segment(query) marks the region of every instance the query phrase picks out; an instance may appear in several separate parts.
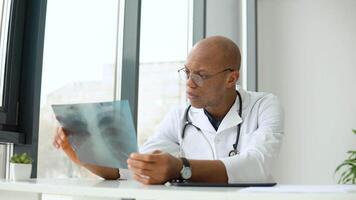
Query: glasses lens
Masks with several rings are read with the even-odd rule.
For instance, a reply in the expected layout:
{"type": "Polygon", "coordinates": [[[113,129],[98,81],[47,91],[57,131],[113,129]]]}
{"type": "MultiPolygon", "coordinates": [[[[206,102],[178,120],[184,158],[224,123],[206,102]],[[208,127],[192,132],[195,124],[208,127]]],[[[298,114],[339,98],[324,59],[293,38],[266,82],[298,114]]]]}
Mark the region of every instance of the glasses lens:
{"type": "Polygon", "coordinates": [[[191,74],[191,78],[194,83],[199,86],[202,86],[203,84],[203,80],[201,76],[197,74],[191,74]]]}
{"type": "Polygon", "coordinates": [[[186,70],[182,69],[177,72],[179,72],[179,76],[181,80],[186,81],[189,77],[189,75],[186,70]]]}
{"type": "Polygon", "coordinates": [[[182,69],[177,72],[179,72],[179,76],[181,80],[186,81],[190,78],[191,78],[191,79],[196,85],[201,86],[202,86],[203,82],[203,80],[201,76],[197,74],[191,73],[193,74],[189,74],[185,69],[182,69]]]}

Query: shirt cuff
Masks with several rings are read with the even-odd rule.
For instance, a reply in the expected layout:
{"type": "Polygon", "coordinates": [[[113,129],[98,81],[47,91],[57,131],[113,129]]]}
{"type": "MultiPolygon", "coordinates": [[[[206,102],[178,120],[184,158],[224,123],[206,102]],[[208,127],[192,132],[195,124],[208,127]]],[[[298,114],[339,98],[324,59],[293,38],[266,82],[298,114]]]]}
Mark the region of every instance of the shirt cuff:
{"type": "Polygon", "coordinates": [[[119,169],[120,177],[119,179],[132,179],[132,174],[130,170],[126,169],[119,169]]]}

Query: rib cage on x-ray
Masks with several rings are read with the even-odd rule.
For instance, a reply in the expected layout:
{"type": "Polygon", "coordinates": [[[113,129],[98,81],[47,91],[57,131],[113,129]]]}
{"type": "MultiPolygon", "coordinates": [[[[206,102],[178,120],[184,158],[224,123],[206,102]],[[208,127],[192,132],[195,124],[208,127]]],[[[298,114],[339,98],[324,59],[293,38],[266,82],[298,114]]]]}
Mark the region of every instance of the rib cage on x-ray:
{"type": "Polygon", "coordinates": [[[128,101],[117,101],[113,102],[93,103],[62,105],[52,105],[56,117],[68,134],[69,141],[81,161],[81,162],[94,164],[102,166],[117,168],[127,168],[127,164],[126,161],[130,153],[137,151],[136,133],[134,127],[128,101]]]}

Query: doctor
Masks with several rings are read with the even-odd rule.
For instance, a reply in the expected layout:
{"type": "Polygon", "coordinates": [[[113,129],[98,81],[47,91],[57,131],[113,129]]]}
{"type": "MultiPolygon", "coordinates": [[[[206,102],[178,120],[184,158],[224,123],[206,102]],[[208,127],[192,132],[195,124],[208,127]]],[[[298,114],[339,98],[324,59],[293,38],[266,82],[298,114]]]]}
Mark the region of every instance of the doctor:
{"type": "MultiPolygon", "coordinates": [[[[141,148],[139,153],[131,154],[127,162],[134,179],[145,184],[162,184],[169,180],[177,178],[200,182],[231,183],[246,181],[264,181],[270,178],[271,166],[279,151],[283,134],[283,112],[277,97],[271,94],[258,92],[249,92],[240,88],[236,89],[236,84],[240,76],[239,72],[241,60],[239,48],[234,42],[227,38],[220,36],[213,36],[202,40],[195,45],[189,55],[184,67],[178,71],[186,77],[187,96],[192,106],[175,108],[169,112],[156,131],[141,148]]],[[[106,179],[116,179],[120,177],[120,170],[80,163],[75,153],[69,144],[64,130],[59,128],[54,140],[54,147],[62,148],[71,160],[106,179]]]]}

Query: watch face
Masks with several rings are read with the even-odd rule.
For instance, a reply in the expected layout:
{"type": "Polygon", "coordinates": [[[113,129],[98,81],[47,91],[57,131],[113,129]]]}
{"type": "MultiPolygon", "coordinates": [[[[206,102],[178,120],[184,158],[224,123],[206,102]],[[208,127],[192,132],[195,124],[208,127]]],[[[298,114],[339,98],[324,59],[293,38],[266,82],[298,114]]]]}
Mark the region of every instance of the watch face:
{"type": "Polygon", "coordinates": [[[187,179],[189,179],[191,176],[192,175],[191,170],[189,167],[184,167],[181,176],[182,174],[182,178],[187,179]]]}

